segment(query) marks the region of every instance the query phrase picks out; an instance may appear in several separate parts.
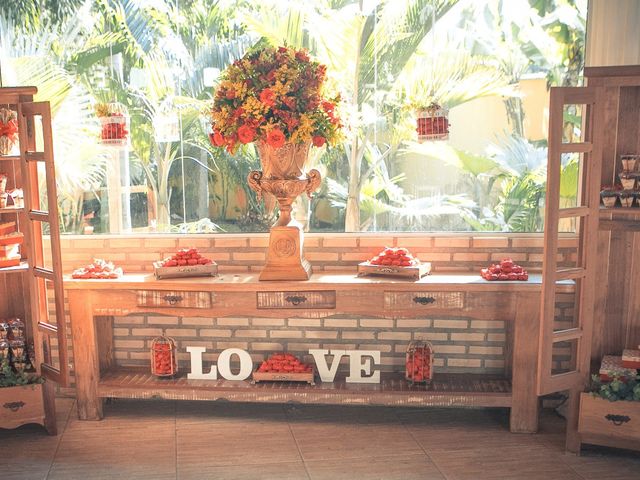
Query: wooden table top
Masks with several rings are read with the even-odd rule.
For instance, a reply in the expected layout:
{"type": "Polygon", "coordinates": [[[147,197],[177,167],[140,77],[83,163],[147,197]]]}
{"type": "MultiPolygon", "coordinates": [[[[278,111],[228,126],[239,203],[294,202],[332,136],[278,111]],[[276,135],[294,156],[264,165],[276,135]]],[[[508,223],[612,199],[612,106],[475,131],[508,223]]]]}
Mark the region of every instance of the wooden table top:
{"type": "MultiPolygon", "coordinates": [[[[421,290],[430,289],[434,290],[528,292],[540,291],[542,278],[540,274],[531,274],[528,281],[487,281],[475,274],[432,274],[417,280],[377,276],[361,277],[351,273],[316,273],[307,281],[258,281],[259,273],[242,273],[224,272],[215,277],[194,277],[157,280],[152,273],[126,274],[118,279],[73,279],[69,276],[65,276],[64,283],[65,288],[75,290],[143,289],[197,291],[244,291],[303,290],[352,289],[392,290],[403,291],[414,288],[421,290]]],[[[574,290],[573,282],[565,281],[560,291],[570,292],[574,290]]]]}

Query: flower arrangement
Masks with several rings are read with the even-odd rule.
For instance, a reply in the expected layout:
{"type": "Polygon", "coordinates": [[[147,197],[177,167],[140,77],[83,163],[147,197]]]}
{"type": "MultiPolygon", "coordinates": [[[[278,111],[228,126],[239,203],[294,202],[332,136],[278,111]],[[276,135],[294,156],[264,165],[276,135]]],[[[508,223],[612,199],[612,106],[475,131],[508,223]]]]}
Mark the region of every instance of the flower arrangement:
{"type": "Polygon", "coordinates": [[[331,98],[324,95],[323,86],[326,75],[326,67],[311,59],[306,51],[285,47],[269,47],[250,52],[241,59],[236,61],[226,69],[215,95],[212,111],[213,132],[209,135],[213,145],[227,149],[230,153],[234,153],[240,145],[262,140],[274,148],[281,148],[286,142],[297,143],[312,142],[314,146],[335,145],[340,139],[341,122],[336,112],[336,106],[340,96],[331,98]]]}
{"type": "Polygon", "coordinates": [[[593,396],[612,401],[624,400],[629,401],[640,401],[640,375],[632,378],[623,378],[616,376],[610,381],[602,381],[599,376],[593,375],[590,390],[593,396]]]}
{"type": "Polygon", "coordinates": [[[129,118],[127,110],[124,105],[117,103],[100,103],[95,106],[95,112],[101,123],[101,139],[103,144],[111,144],[118,145],[127,143],[129,134],[129,118]]]}

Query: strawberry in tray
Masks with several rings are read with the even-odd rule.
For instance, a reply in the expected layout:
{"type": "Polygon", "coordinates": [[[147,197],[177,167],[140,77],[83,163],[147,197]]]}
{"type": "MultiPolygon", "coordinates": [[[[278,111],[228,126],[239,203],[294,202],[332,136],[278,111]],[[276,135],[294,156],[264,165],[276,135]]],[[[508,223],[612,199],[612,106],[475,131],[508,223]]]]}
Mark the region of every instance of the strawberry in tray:
{"type": "Polygon", "coordinates": [[[178,250],[178,252],[160,262],[159,266],[164,267],[171,267],[203,265],[208,265],[214,262],[210,259],[206,258],[201,255],[196,248],[185,248],[178,250]]]}
{"type": "Polygon", "coordinates": [[[516,264],[509,258],[501,260],[500,264],[493,264],[486,268],[481,269],[481,275],[485,280],[492,281],[528,281],[528,272],[523,267],[516,264]]]}
{"type": "Polygon", "coordinates": [[[306,364],[302,362],[294,355],[287,353],[277,353],[271,355],[267,360],[262,362],[257,371],[261,373],[309,373],[313,371],[311,364],[306,364]]]}
{"type": "Polygon", "coordinates": [[[374,265],[408,267],[417,265],[421,262],[411,254],[406,248],[398,247],[385,247],[384,250],[367,262],[372,265],[374,265]]]}
{"type": "Polygon", "coordinates": [[[93,263],[83,267],[74,270],[71,276],[75,279],[116,279],[122,276],[123,272],[120,267],[116,268],[113,263],[100,259],[94,259],[93,263]]]}

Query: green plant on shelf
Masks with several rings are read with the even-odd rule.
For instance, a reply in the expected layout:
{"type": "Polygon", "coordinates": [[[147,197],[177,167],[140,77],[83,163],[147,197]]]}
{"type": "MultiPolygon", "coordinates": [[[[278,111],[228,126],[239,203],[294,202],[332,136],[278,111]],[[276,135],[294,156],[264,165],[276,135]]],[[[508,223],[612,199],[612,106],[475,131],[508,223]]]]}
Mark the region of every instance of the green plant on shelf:
{"type": "Polygon", "coordinates": [[[614,376],[612,381],[602,381],[598,375],[593,375],[590,391],[594,396],[611,401],[617,401],[621,400],[632,401],[640,401],[640,374],[633,377],[624,377],[614,376]]]}
{"type": "Polygon", "coordinates": [[[17,371],[11,366],[8,357],[0,357],[0,388],[18,386],[32,384],[37,384],[44,383],[44,379],[36,374],[23,371],[17,371]]]}

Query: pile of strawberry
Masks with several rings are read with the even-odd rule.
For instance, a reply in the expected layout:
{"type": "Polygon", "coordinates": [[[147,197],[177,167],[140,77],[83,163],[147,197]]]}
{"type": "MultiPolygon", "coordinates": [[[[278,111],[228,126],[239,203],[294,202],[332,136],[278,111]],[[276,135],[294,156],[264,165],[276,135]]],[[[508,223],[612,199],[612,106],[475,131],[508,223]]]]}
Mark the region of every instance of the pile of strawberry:
{"type": "Polygon", "coordinates": [[[405,378],[410,381],[415,382],[424,382],[432,379],[431,350],[427,347],[417,347],[415,350],[413,355],[407,355],[405,367],[405,378]]]}
{"type": "Polygon", "coordinates": [[[201,255],[196,248],[186,248],[178,250],[177,253],[170,257],[164,259],[160,264],[163,267],[169,267],[203,265],[208,265],[214,262],[210,259],[206,258],[201,255]]]}
{"type": "Polygon", "coordinates": [[[306,364],[302,362],[294,355],[287,353],[277,353],[272,355],[265,361],[263,361],[257,371],[259,372],[288,373],[309,373],[313,371],[311,364],[306,364]]]}
{"type": "Polygon", "coordinates": [[[396,248],[392,247],[385,247],[382,252],[372,258],[369,262],[372,265],[397,266],[406,267],[416,265],[420,263],[418,259],[413,257],[409,251],[405,248],[399,247],[396,248]]]}
{"type": "Polygon", "coordinates": [[[83,267],[74,270],[71,276],[75,279],[116,279],[122,276],[123,274],[122,268],[118,267],[116,268],[113,263],[100,259],[94,259],[93,263],[83,267]]]}
{"type": "Polygon", "coordinates": [[[517,280],[524,281],[528,281],[528,273],[520,266],[514,263],[512,259],[508,258],[501,260],[500,264],[493,264],[487,268],[481,269],[481,275],[485,280],[494,281],[498,280],[503,281],[512,281],[517,280]]]}
{"type": "Polygon", "coordinates": [[[175,360],[175,356],[172,356],[171,347],[170,343],[158,343],[154,346],[153,357],[154,363],[153,374],[158,375],[173,375],[177,370],[175,360]]]}

